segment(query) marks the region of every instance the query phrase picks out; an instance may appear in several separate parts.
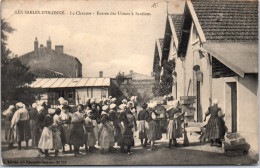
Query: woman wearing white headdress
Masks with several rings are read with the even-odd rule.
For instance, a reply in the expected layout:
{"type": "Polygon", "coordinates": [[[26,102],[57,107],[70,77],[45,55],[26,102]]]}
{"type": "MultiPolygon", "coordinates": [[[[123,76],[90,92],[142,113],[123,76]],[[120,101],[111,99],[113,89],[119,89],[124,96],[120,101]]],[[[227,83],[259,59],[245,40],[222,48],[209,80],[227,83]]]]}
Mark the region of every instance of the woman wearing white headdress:
{"type": "Polygon", "coordinates": [[[174,146],[178,146],[176,138],[178,138],[182,137],[182,131],[181,122],[180,118],[181,116],[180,112],[178,108],[178,100],[174,100],[176,101],[173,101],[172,107],[171,107],[168,109],[166,114],[168,123],[167,132],[166,136],[169,140],[169,148],[172,148],[172,143],[174,143],[174,146]]]}
{"type": "Polygon", "coordinates": [[[11,122],[11,128],[13,128],[17,127],[17,135],[18,149],[21,150],[21,142],[24,141],[26,142],[26,148],[28,148],[28,142],[30,138],[30,134],[29,119],[29,114],[26,108],[24,108],[24,104],[20,102],[16,104],[16,108],[18,110],[15,112],[11,122]]]}
{"type": "Polygon", "coordinates": [[[101,121],[99,133],[100,136],[99,141],[101,152],[102,154],[106,152],[114,152],[114,151],[110,149],[114,146],[114,129],[113,124],[109,119],[108,113],[103,111],[101,114],[101,121]]]}
{"type": "Polygon", "coordinates": [[[211,115],[210,116],[210,118],[206,126],[206,134],[205,132],[206,138],[210,140],[210,145],[212,146],[216,146],[221,147],[221,143],[220,139],[221,135],[221,120],[220,118],[221,114],[221,110],[218,106],[218,101],[216,98],[213,102],[213,106],[209,107],[207,112],[205,113],[205,117],[204,121],[206,121],[207,116],[211,115]]]}
{"type": "Polygon", "coordinates": [[[34,103],[33,102],[32,107],[29,111],[30,125],[31,134],[32,142],[32,147],[37,147],[36,138],[37,119],[38,116],[37,105],[38,104],[34,103]]]}
{"type": "Polygon", "coordinates": [[[52,131],[53,117],[55,113],[55,109],[48,109],[48,116],[47,114],[44,120],[44,127],[41,137],[39,141],[38,148],[44,151],[45,155],[45,157],[49,157],[49,155],[48,151],[52,149],[53,149],[53,135],[52,131]]]}
{"type": "Polygon", "coordinates": [[[65,103],[62,108],[60,116],[61,119],[63,132],[61,133],[63,134],[62,137],[64,137],[62,144],[63,144],[63,152],[65,152],[65,144],[69,144],[70,148],[70,152],[72,152],[72,148],[70,142],[70,136],[72,127],[71,124],[71,119],[72,115],[69,111],[69,107],[70,108],[67,104],[65,100],[65,103]]]}
{"type": "Polygon", "coordinates": [[[14,138],[14,131],[15,130],[11,129],[11,121],[14,114],[15,105],[14,107],[14,105],[10,105],[8,109],[3,112],[3,113],[5,120],[5,139],[9,146],[7,147],[12,148],[13,148],[14,138]]]}
{"type": "Polygon", "coordinates": [[[97,139],[96,138],[94,130],[95,126],[93,123],[93,120],[92,122],[91,118],[93,114],[93,111],[91,110],[86,110],[86,113],[87,115],[84,122],[85,130],[85,149],[87,154],[88,150],[90,152],[94,152],[97,139]]]}
{"type": "Polygon", "coordinates": [[[160,140],[162,138],[162,134],[159,122],[157,120],[157,116],[158,114],[156,112],[156,104],[154,103],[152,103],[148,105],[149,117],[148,122],[149,128],[148,135],[148,139],[151,143],[151,147],[150,150],[154,150],[154,144],[155,140],[160,140]]]}

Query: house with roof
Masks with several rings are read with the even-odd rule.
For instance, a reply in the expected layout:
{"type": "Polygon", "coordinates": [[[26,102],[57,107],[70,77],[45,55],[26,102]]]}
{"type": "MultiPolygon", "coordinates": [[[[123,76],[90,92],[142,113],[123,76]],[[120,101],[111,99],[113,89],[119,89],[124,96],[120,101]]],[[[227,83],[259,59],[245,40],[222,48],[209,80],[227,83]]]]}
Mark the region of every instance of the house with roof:
{"type": "Polygon", "coordinates": [[[33,90],[36,96],[40,100],[44,100],[50,107],[55,108],[59,105],[58,98],[62,97],[68,100],[69,105],[73,106],[79,104],[86,104],[87,99],[90,98],[96,99],[97,101],[103,98],[107,98],[110,94],[111,90],[110,89],[110,78],[102,77],[92,77],[86,78],[37,78],[30,86],[33,90]]]}
{"type": "MultiPolygon", "coordinates": [[[[259,131],[258,126],[258,30],[258,1],[233,1],[221,0],[217,1],[199,0],[188,0],[185,4],[183,18],[183,22],[180,29],[180,35],[178,39],[176,65],[175,69],[177,85],[176,93],[172,93],[178,98],[182,96],[196,96],[196,113],[193,119],[197,122],[202,122],[208,108],[212,103],[213,99],[219,99],[219,106],[225,115],[224,119],[229,132],[236,132],[243,136],[250,145],[250,150],[258,154],[258,135],[259,131]]],[[[165,38],[164,46],[167,44],[167,39],[165,38]]],[[[165,50],[166,54],[169,51],[165,50]]]]}
{"type": "Polygon", "coordinates": [[[52,42],[50,38],[46,41],[46,47],[42,45],[41,43],[39,48],[39,43],[37,38],[36,36],[34,43],[34,50],[19,57],[18,57],[22,64],[26,65],[30,67],[30,71],[34,74],[39,78],[49,78],[70,77],[82,77],[82,65],[80,61],[75,57],[68,54],[64,53],[64,49],[63,45],[56,45],[54,50],[53,48],[52,50],[52,42]]]}

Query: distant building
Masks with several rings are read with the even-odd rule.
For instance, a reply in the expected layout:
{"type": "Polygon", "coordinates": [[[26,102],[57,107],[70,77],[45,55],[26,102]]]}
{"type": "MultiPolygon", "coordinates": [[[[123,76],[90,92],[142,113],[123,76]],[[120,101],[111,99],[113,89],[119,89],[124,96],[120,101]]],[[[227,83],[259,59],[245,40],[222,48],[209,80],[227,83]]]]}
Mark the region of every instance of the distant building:
{"type": "Polygon", "coordinates": [[[122,83],[123,84],[118,84],[116,78],[112,78],[111,81],[111,92],[112,96],[118,97],[122,96],[125,97],[138,96],[140,101],[144,101],[147,102],[152,99],[153,99],[154,96],[153,95],[152,88],[155,82],[155,81],[154,77],[152,77],[139,73],[134,72],[131,70],[129,74],[125,75],[124,74],[124,79],[122,83]]]}
{"type": "Polygon", "coordinates": [[[46,43],[46,47],[45,47],[41,44],[39,48],[39,46],[38,40],[36,36],[34,43],[34,50],[19,57],[18,57],[24,65],[30,66],[30,71],[40,78],[49,78],[54,77],[52,78],[67,77],[82,77],[82,65],[80,61],[75,57],[64,53],[63,49],[65,48],[61,45],[56,45],[54,50],[53,48],[52,50],[52,43],[50,37],[49,38],[46,43]]]}
{"type": "Polygon", "coordinates": [[[59,97],[62,97],[68,100],[69,105],[85,104],[87,100],[87,98],[95,98],[97,101],[102,98],[107,98],[110,94],[110,78],[106,78],[101,77],[97,78],[37,78],[30,86],[33,90],[35,94],[35,95],[39,100],[43,100],[47,102],[47,104],[51,107],[56,107],[60,104],[58,102],[59,97]]]}

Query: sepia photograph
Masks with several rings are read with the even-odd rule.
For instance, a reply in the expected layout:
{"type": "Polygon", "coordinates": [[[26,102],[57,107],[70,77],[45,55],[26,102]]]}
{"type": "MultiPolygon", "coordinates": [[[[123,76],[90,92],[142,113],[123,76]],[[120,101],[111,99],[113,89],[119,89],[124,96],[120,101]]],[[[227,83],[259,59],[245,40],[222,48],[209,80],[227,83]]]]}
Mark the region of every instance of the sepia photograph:
{"type": "Polygon", "coordinates": [[[259,108],[258,73],[258,20],[259,4],[258,0],[52,0],[2,0],[1,5],[1,152],[2,166],[194,166],[259,165],[259,108]]]}

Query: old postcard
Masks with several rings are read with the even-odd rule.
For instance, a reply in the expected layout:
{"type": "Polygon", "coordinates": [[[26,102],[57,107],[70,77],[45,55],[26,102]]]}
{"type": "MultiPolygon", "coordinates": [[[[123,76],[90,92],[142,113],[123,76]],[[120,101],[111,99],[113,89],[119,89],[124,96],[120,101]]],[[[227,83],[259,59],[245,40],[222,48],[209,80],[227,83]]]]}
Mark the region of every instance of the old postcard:
{"type": "Polygon", "coordinates": [[[31,0],[27,1],[17,0],[3,0],[1,7],[1,148],[2,165],[15,166],[45,166],[102,165],[129,166],[144,165],[148,166],[159,165],[251,165],[258,164],[259,157],[258,56],[258,0],[103,0],[31,0]]]}

